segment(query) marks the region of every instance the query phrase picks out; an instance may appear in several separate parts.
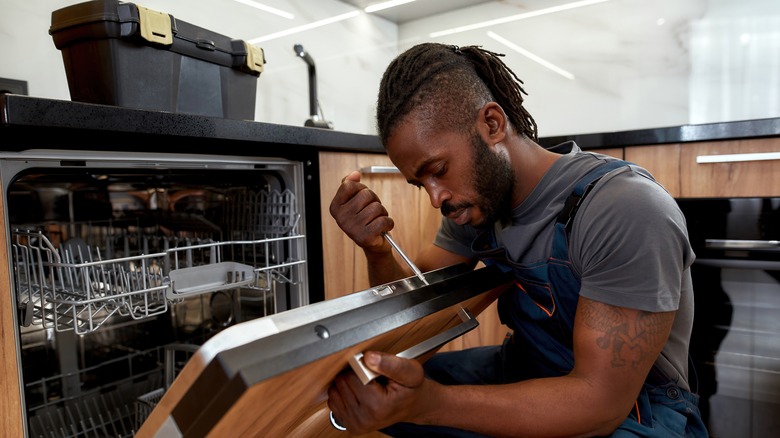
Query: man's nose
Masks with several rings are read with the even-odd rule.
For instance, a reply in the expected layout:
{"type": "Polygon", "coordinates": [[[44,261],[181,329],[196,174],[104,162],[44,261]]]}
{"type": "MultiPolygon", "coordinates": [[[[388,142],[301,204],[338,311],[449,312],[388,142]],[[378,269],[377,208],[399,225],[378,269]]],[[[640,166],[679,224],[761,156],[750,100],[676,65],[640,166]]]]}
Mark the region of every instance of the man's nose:
{"type": "Polygon", "coordinates": [[[440,209],[444,202],[451,199],[451,193],[447,190],[437,185],[426,185],[425,188],[429,196],[431,204],[435,209],[440,209]]]}

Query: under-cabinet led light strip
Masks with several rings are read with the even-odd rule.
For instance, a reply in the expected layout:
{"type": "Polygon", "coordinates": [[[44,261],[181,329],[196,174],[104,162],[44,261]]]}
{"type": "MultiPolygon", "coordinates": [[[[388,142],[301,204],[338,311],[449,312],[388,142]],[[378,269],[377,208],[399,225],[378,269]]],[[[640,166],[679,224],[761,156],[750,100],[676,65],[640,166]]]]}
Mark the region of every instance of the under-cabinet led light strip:
{"type": "Polygon", "coordinates": [[[780,160],[780,152],[769,152],[765,153],[754,153],[732,154],[710,155],[702,155],[696,157],[696,163],[715,163],[736,162],[755,161],[776,160],[780,160]]]}

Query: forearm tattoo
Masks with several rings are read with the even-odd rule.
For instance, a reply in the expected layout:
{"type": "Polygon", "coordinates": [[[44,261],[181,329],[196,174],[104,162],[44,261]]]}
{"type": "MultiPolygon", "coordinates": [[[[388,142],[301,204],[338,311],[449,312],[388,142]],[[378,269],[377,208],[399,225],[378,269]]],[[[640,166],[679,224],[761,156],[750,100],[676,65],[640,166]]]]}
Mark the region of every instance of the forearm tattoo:
{"type": "Polygon", "coordinates": [[[655,360],[655,346],[665,341],[668,334],[666,327],[673,317],[673,313],[656,313],[639,311],[635,319],[631,319],[622,309],[601,303],[592,301],[580,307],[581,317],[587,327],[602,333],[597,342],[598,347],[606,350],[611,348],[612,354],[611,366],[616,367],[630,366],[637,370],[643,362],[655,360]]]}

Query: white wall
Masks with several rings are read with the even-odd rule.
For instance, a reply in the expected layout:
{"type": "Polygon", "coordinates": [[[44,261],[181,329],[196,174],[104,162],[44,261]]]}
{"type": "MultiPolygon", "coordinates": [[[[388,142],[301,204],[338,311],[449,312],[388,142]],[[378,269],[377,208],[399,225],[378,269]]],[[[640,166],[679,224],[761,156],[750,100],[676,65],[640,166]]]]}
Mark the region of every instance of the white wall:
{"type": "Polygon", "coordinates": [[[539,10],[561,3],[542,0],[507,0],[477,6],[404,24],[398,30],[402,49],[426,40],[458,45],[478,45],[505,54],[504,61],[524,82],[528,94],[526,106],[538,123],[540,136],[604,132],[774,117],[780,117],[780,0],[612,0],[576,9],[544,15],[436,38],[429,37],[430,33],[477,22],[480,17],[502,18],[539,10]],[[575,75],[575,80],[566,79],[488,36],[489,30],[575,75]]]}
{"type": "MultiPolygon", "coordinates": [[[[307,65],[293,54],[292,46],[299,42],[310,52],[317,65],[319,99],[324,115],[337,130],[373,134],[375,101],[381,73],[398,51],[420,41],[437,41],[460,45],[477,45],[506,54],[505,61],[525,83],[527,106],[539,125],[541,136],[602,132],[773,117],[780,117],[780,0],[612,0],[585,7],[433,39],[429,32],[482,20],[511,16],[563,3],[546,0],[502,0],[399,25],[366,13],[349,20],[257,44],[265,49],[268,63],[258,83],[256,121],[302,126],[309,115],[307,65]],[[487,36],[488,29],[576,75],[574,80],[565,79],[487,36]]],[[[0,0],[0,77],[28,81],[30,95],[69,100],[62,58],[48,34],[52,10],[78,1],[0,0]]],[[[172,14],[179,19],[237,39],[249,40],[356,9],[339,0],[263,0],[268,4],[293,13],[296,19],[286,20],[229,0],[145,0],[137,4],[172,14]]]]}

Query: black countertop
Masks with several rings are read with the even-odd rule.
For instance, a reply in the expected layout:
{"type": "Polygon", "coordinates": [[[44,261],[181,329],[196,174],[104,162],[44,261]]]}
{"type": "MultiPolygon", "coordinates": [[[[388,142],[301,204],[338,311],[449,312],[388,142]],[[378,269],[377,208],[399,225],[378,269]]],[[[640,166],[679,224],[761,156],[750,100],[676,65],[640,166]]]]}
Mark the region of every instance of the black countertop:
{"type": "MultiPolygon", "coordinates": [[[[202,149],[210,153],[268,154],[270,147],[276,155],[281,149],[312,148],[319,150],[350,151],[384,153],[383,148],[377,136],[321,129],[157,111],[142,110],[6,94],[0,98],[0,151],[14,151],[34,148],[57,149],[77,149],[87,144],[105,144],[106,149],[117,150],[131,148],[138,151],[160,151],[160,142],[171,138],[171,143],[162,145],[168,152],[191,152],[202,149]]],[[[584,149],[676,143],[716,140],[770,137],[780,135],[780,118],[669,127],[541,138],[539,143],[547,147],[569,140],[574,140],[584,149]]]]}
{"type": "Polygon", "coordinates": [[[745,139],[780,136],[780,118],[761,119],[707,124],[686,125],[658,128],[563,136],[541,138],[539,142],[546,148],[569,140],[573,140],[584,149],[650,145],[733,139],[745,139]]]}
{"type": "Polygon", "coordinates": [[[76,149],[104,144],[105,149],[156,152],[197,152],[256,155],[292,153],[297,149],[340,150],[385,153],[377,136],[349,133],[319,128],[302,127],[159,111],[152,111],[7,94],[0,96],[0,151],[16,151],[34,148],[55,149],[76,149]]]}

